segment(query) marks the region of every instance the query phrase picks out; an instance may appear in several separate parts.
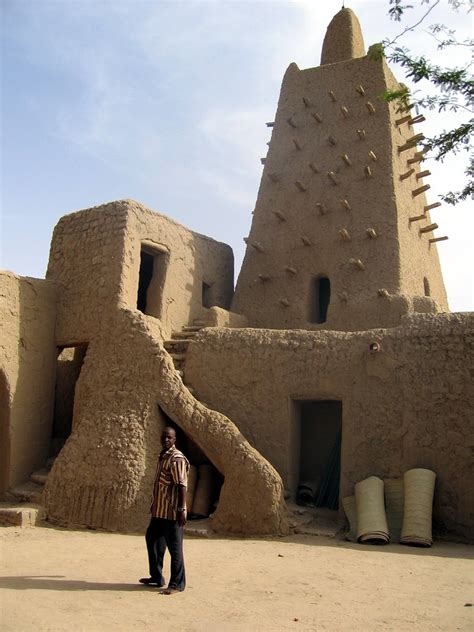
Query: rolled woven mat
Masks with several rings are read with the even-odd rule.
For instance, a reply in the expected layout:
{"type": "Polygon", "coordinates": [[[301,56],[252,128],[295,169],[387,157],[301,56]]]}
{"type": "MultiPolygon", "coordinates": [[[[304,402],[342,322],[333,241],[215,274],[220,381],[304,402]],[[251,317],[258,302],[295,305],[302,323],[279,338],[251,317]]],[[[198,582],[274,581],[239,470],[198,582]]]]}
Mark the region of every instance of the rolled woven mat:
{"type": "Polygon", "coordinates": [[[385,479],[384,484],[385,500],[386,516],[389,530],[390,540],[393,543],[399,543],[400,541],[402,527],[404,507],[404,491],[403,478],[399,478],[395,479],[385,479]]]}
{"type": "Polygon", "coordinates": [[[421,546],[431,546],[432,542],[432,509],[434,489],[436,475],[433,471],[422,468],[417,468],[406,471],[404,475],[404,512],[402,529],[400,542],[403,544],[411,544],[421,546]]]}
{"type": "Polygon", "coordinates": [[[214,491],[215,483],[215,471],[213,466],[208,464],[199,465],[198,474],[198,478],[191,513],[197,516],[204,517],[209,516],[210,510],[210,505],[214,491]]]}
{"type": "Polygon", "coordinates": [[[193,505],[194,496],[197,482],[197,469],[194,465],[190,465],[188,476],[188,480],[186,498],[186,505],[189,513],[190,513],[193,505]]]}
{"type": "Polygon", "coordinates": [[[357,512],[355,496],[353,495],[342,498],[342,502],[343,506],[347,519],[349,523],[349,531],[345,534],[346,539],[353,542],[357,542],[357,512]]]}
{"type": "Polygon", "coordinates": [[[380,478],[373,476],[359,482],[355,486],[355,493],[357,512],[357,538],[359,542],[369,542],[381,544],[388,543],[390,540],[384,505],[384,483],[380,478]]]}

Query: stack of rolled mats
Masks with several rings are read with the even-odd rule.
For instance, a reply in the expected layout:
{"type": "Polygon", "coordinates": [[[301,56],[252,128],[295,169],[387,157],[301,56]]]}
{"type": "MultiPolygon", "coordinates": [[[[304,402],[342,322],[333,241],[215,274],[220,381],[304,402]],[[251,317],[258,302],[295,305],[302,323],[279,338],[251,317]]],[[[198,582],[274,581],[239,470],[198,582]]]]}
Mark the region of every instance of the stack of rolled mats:
{"type": "Polygon", "coordinates": [[[347,539],[364,543],[375,543],[384,544],[390,542],[423,546],[432,546],[432,506],[436,474],[432,470],[417,467],[406,472],[403,478],[385,480],[372,476],[356,484],[354,496],[343,498],[343,505],[350,527],[347,539]]]}

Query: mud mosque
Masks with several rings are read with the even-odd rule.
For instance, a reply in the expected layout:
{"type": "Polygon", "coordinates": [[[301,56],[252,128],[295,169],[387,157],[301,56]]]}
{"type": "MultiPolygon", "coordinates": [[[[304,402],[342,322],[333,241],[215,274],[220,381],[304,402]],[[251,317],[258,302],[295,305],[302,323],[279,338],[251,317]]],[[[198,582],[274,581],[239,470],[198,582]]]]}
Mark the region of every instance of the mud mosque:
{"type": "Polygon", "coordinates": [[[431,220],[428,177],[417,128],[424,118],[379,98],[385,90],[400,86],[383,59],[366,52],[358,20],[350,9],[342,9],[327,28],[319,67],[302,70],[292,62],[285,73],[266,158],[243,261],[234,292],[233,253],[229,246],[194,232],[130,199],[117,201],[63,216],[54,229],[46,279],[22,278],[10,272],[0,273],[0,450],[0,492],[4,501],[35,501],[43,506],[49,520],[64,525],[123,531],[142,530],[148,521],[149,502],[161,430],[171,419],[180,429],[178,441],[197,471],[214,479],[207,500],[213,531],[240,534],[287,534],[289,527],[286,501],[296,501],[307,480],[313,482],[314,504],[343,512],[340,499],[353,493],[354,484],[368,476],[396,477],[411,467],[430,468],[437,474],[433,519],[438,532],[472,540],[474,523],[472,459],[474,391],[473,314],[449,312],[436,246],[446,238],[431,220]]]}

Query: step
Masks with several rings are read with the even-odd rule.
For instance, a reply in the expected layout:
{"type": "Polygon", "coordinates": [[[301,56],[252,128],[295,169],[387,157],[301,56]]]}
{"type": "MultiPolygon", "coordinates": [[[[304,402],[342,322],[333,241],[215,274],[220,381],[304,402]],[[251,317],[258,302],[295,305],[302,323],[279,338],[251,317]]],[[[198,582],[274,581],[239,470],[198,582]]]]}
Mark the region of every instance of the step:
{"type": "Polygon", "coordinates": [[[190,342],[197,336],[198,332],[183,331],[181,332],[172,332],[171,336],[172,340],[176,340],[185,341],[183,340],[190,342]]]}
{"type": "Polygon", "coordinates": [[[180,339],[178,340],[168,340],[163,343],[166,350],[171,351],[178,351],[178,350],[182,351],[186,351],[188,347],[189,339],[180,339]]]}
{"type": "Polygon", "coordinates": [[[0,505],[0,525],[7,525],[25,527],[35,526],[36,524],[45,519],[46,515],[44,508],[42,506],[33,504],[25,505],[21,505],[5,503],[1,502],[0,505]]]}
{"type": "Polygon", "coordinates": [[[50,471],[50,470],[45,468],[40,470],[39,470],[31,474],[30,479],[33,482],[38,484],[39,485],[43,485],[45,484],[50,471]]]}
{"type": "Polygon", "coordinates": [[[212,529],[211,522],[209,518],[199,519],[188,520],[184,528],[184,532],[186,536],[198,537],[203,538],[210,538],[214,533],[212,529]]]}
{"type": "Polygon", "coordinates": [[[170,354],[173,360],[176,361],[185,361],[186,357],[186,354],[182,353],[172,352],[170,354]]]}
{"type": "Polygon", "coordinates": [[[194,326],[205,327],[206,325],[205,321],[201,319],[195,319],[194,318],[193,323],[194,326]]]}
{"type": "Polygon", "coordinates": [[[182,329],[183,332],[198,332],[205,328],[204,326],[199,326],[193,325],[195,326],[184,326],[182,329]]]}
{"type": "Polygon", "coordinates": [[[42,501],[43,489],[44,489],[43,485],[39,485],[31,481],[26,482],[13,488],[8,491],[8,496],[16,499],[21,502],[25,502],[30,503],[37,504],[41,505],[42,501]]]}

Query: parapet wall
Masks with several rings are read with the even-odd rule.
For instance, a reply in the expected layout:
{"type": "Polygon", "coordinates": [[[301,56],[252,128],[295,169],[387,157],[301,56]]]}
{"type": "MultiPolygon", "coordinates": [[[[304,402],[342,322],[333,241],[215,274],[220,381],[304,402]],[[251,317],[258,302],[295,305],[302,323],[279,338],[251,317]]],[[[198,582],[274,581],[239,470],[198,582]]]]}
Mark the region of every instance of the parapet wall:
{"type": "Polygon", "coordinates": [[[354,483],[368,476],[395,477],[412,467],[432,468],[438,474],[434,517],[439,526],[454,534],[471,538],[474,525],[474,500],[470,483],[470,472],[474,411],[473,377],[474,317],[471,313],[448,315],[416,315],[404,320],[401,327],[355,333],[252,330],[204,330],[189,347],[185,376],[201,399],[230,417],[260,453],[272,463],[282,477],[285,485],[294,495],[297,482],[299,428],[293,407],[294,400],[337,400],[342,401],[341,496],[352,494],[354,483]],[[369,344],[378,340],[381,352],[370,353],[369,344]]]}

